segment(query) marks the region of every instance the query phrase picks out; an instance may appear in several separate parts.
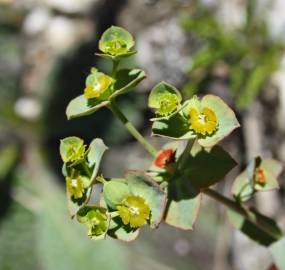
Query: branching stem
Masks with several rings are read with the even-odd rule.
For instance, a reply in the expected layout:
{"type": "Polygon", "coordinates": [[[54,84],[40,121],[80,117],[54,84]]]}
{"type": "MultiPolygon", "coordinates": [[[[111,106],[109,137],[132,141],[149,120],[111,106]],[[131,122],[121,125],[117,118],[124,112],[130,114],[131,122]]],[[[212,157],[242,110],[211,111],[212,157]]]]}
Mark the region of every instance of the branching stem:
{"type": "Polygon", "coordinates": [[[236,202],[226,197],[212,189],[208,188],[202,191],[202,192],[210,197],[215,200],[219,202],[236,213],[244,217],[244,218],[252,223],[264,232],[273,238],[277,240],[280,239],[280,235],[273,229],[272,229],[270,225],[263,223],[259,222],[255,219],[253,215],[250,215],[250,213],[248,209],[240,205],[236,202]]]}
{"type": "Polygon", "coordinates": [[[156,157],[157,151],[140,133],[126,117],[120,110],[117,106],[113,100],[108,106],[109,108],[113,113],[124,125],[127,129],[132,135],[149,153],[152,157],[156,157]]]}
{"type": "MultiPolygon", "coordinates": [[[[202,192],[210,197],[215,200],[219,202],[255,225],[265,233],[271,237],[277,240],[280,238],[280,235],[276,232],[267,224],[257,222],[255,218],[251,215],[250,215],[248,210],[236,202],[226,197],[212,189],[206,187],[202,192]]],[[[157,151],[140,133],[127,118],[120,110],[115,103],[114,99],[108,106],[108,107],[113,113],[124,125],[127,129],[132,135],[149,153],[152,157],[156,157],[157,151]]],[[[184,151],[178,161],[177,167],[181,172],[185,168],[187,157],[192,148],[194,144],[195,140],[189,140],[184,151]]],[[[113,60],[113,65],[112,76],[115,77],[119,63],[119,62],[113,60]]]]}

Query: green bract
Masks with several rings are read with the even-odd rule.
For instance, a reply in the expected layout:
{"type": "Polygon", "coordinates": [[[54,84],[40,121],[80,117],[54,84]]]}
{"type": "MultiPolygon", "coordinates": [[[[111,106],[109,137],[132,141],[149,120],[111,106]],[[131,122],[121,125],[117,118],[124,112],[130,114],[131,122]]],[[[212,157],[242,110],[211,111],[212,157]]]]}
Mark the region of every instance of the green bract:
{"type": "Polygon", "coordinates": [[[127,31],[120,27],[114,26],[112,26],[104,32],[99,42],[99,49],[105,54],[97,54],[104,57],[108,57],[116,60],[125,57],[129,56],[135,53],[135,51],[131,51],[135,44],[134,40],[131,34],[127,31]]]}
{"type": "Polygon", "coordinates": [[[169,137],[175,139],[192,139],[197,138],[199,144],[205,147],[211,147],[217,143],[232,132],[235,128],[240,127],[234,113],[219,97],[211,95],[206,95],[200,100],[195,96],[191,99],[185,102],[183,106],[183,110],[167,119],[158,120],[153,123],[152,130],[154,135],[169,137]]]}
{"type": "Polygon", "coordinates": [[[107,207],[113,217],[113,213],[118,213],[112,218],[109,229],[108,235],[114,238],[129,242],[133,240],[138,236],[139,228],[145,224],[149,224],[153,228],[158,226],[162,219],[166,203],[166,195],[159,186],[148,176],[141,172],[130,172],[126,175],[126,179],[112,179],[108,181],[104,181],[103,194],[100,204],[103,207],[107,207]]]}
{"type": "Polygon", "coordinates": [[[97,139],[92,140],[87,151],[88,151],[87,158],[88,167],[92,170],[91,177],[90,181],[92,185],[93,181],[94,182],[97,176],[101,160],[103,156],[103,155],[108,148],[100,138],[95,138],[97,139]]]}
{"type": "MultiPolygon", "coordinates": [[[[71,119],[92,114],[100,109],[109,105],[111,100],[116,98],[118,96],[126,93],[130,91],[141,81],[146,77],[144,71],[137,69],[127,70],[129,69],[118,70],[114,83],[102,94],[104,95],[99,98],[95,97],[91,99],[87,99],[84,95],[81,95],[72,100],[68,105],[66,111],[67,118],[71,119]]],[[[87,83],[91,83],[89,82],[93,80],[92,73],[91,75],[91,79],[87,78],[87,83]]]]}
{"type": "Polygon", "coordinates": [[[124,181],[112,180],[104,184],[103,192],[105,200],[108,206],[113,209],[118,209],[118,206],[126,206],[126,200],[131,196],[135,197],[136,196],[140,197],[144,200],[146,205],[150,208],[151,215],[149,221],[151,227],[157,227],[163,217],[163,213],[166,202],[166,195],[161,189],[152,179],[141,172],[130,172],[126,175],[126,179],[124,181]]]}
{"type": "Polygon", "coordinates": [[[64,162],[73,162],[75,161],[83,158],[85,151],[85,147],[84,142],[82,139],[72,136],[74,137],[68,137],[64,139],[61,140],[60,145],[60,153],[61,157],[64,162]]]}
{"type": "Polygon", "coordinates": [[[242,202],[249,200],[253,196],[255,192],[262,191],[266,191],[280,188],[277,179],[282,170],[282,166],[280,162],[272,159],[265,159],[263,160],[259,157],[258,157],[251,161],[246,170],[242,172],[239,176],[237,176],[233,184],[232,191],[233,196],[237,201],[242,202]]]}
{"type": "Polygon", "coordinates": [[[148,106],[156,110],[156,114],[158,117],[162,117],[169,116],[176,112],[180,105],[181,99],[182,101],[181,95],[177,89],[168,83],[162,82],[158,84],[151,90],[148,101],[148,106]]]}
{"type": "Polygon", "coordinates": [[[88,236],[92,239],[100,239],[104,238],[107,232],[109,225],[110,219],[107,213],[107,209],[101,207],[93,206],[85,206],[81,208],[80,208],[76,216],[78,221],[87,225],[88,229],[88,236]]]}
{"type": "Polygon", "coordinates": [[[125,198],[130,195],[129,187],[125,181],[113,180],[109,181],[104,183],[103,192],[104,198],[106,203],[109,207],[113,209],[117,209],[117,206],[120,205],[125,198]]]}
{"type": "MultiPolygon", "coordinates": [[[[78,210],[81,206],[87,204],[90,198],[91,193],[92,189],[92,184],[94,184],[97,176],[101,160],[104,153],[108,148],[107,148],[104,143],[101,139],[95,138],[90,144],[87,150],[83,155],[79,155],[75,156],[79,159],[72,159],[72,162],[65,162],[62,169],[63,175],[65,176],[68,201],[70,215],[73,217],[78,210]]],[[[61,140],[61,148],[66,150],[66,145],[70,145],[70,142],[78,142],[82,145],[84,145],[84,141],[77,137],[69,137],[61,140]]]]}

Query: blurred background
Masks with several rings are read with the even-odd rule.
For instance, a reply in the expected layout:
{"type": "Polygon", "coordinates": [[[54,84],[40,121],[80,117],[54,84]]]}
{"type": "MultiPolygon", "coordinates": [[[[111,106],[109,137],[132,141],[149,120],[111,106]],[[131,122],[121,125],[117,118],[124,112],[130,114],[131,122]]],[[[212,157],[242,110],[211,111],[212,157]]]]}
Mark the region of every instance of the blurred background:
{"type": "MultiPolygon", "coordinates": [[[[102,110],[95,115],[70,121],[65,118],[65,107],[72,98],[83,92],[85,78],[91,67],[95,66],[107,73],[110,69],[110,63],[95,56],[98,39],[105,29],[112,25],[123,26],[135,36],[138,53],[124,65],[142,67],[149,77],[133,92],[119,99],[120,106],[145,136],[150,137],[150,126],[148,119],[152,113],[146,108],[147,94],[154,85],[162,80],[175,84],[182,92],[185,99],[197,94],[212,93],[221,97],[235,109],[242,126],[222,144],[240,164],[217,188],[229,196],[233,178],[253,156],[260,155],[285,161],[285,2],[281,0],[135,0],[0,0],[0,270],[75,270],[79,269],[138,270],[142,269],[161,270],[181,269],[194,270],[265,270],[271,265],[272,259],[267,251],[232,229],[223,214],[223,209],[205,197],[194,232],[180,231],[163,224],[155,232],[145,228],[134,243],[127,244],[112,240],[94,242],[87,239],[85,228],[68,219],[65,197],[64,179],[61,175],[61,162],[58,151],[59,139],[73,135],[82,137],[88,143],[95,137],[102,137],[110,149],[104,159],[102,171],[106,177],[121,177],[126,169],[146,169],[150,162],[148,156],[106,109],[102,110]]],[[[280,225],[285,228],[284,174],[280,180],[283,187],[280,191],[260,194],[255,197],[254,203],[261,212],[277,219],[280,225]]],[[[150,138],[155,145],[161,145],[161,140],[150,138]]]]}

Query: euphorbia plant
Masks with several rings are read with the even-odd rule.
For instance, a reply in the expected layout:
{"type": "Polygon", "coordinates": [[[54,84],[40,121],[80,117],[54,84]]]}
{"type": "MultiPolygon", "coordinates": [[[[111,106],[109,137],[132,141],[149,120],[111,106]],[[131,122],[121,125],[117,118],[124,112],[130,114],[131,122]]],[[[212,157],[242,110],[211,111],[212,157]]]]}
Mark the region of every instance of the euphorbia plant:
{"type": "Polygon", "coordinates": [[[121,60],[136,53],[133,49],[135,43],[131,34],[119,27],[113,26],[104,32],[98,46],[103,53],[96,54],[113,61],[113,69],[111,74],[104,74],[94,67],[88,76],[81,95],[70,102],[66,111],[68,119],[89,115],[104,107],[109,108],[149,153],[153,160],[147,171],[128,171],[124,177],[108,178],[98,174],[100,162],[107,148],[101,139],[94,139],[87,148],[82,139],[75,137],[68,137],[61,140],[60,151],[63,162],[63,174],[66,180],[67,195],[71,216],[87,226],[89,238],[96,239],[110,237],[126,241],[132,241],[137,237],[142,226],[148,225],[152,228],[157,228],[162,221],[177,228],[191,231],[199,212],[202,194],[206,194],[226,206],[229,219],[233,225],[254,240],[265,246],[270,246],[277,263],[281,269],[285,269],[284,261],[279,250],[284,250],[285,241],[279,228],[273,220],[244,205],[245,201],[251,199],[256,192],[278,188],[277,178],[281,171],[280,162],[270,159],[255,158],[235,180],[233,186],[233,200],[227,198],[210,188],[221,180],[236,164],[231,155],[217,144],[240,125],[234,113],[218,96],[208,95],[200,98],[195,96],[188,100],[183,101],[180,92],[173,86],[165,82],[158,83],[150,92],[148,104],[155,114],[151,120],[153,135],[167,137],[174,140],[157,150],[134,127],[116,104],[117,97],[130,91],[145,78],[145,72],[139,69],[118,69],[121,60]]]}

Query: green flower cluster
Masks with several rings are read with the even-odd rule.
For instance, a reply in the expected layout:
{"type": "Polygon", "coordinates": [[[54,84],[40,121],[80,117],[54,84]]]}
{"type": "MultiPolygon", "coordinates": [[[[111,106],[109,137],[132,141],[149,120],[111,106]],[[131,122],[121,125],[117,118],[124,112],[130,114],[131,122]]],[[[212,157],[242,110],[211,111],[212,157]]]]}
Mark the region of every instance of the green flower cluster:
{"type": "Polygon", "coordinates": [[[113,60],[113,70],[108,75],[93,68],[87,78],[81,95],[69,102],[66,112],[68,119],[89,115],[104,107],[109,108],[153,157],[153,161],[147,172],[130,171],[122,178],[104,178],[103,175],[98,176],[101,159],[107,148],[101,139],[94,139],[87,148],[82,139],[75,137],[69,137],[61,140],[60,153],[64,163],[62,171],[66,181],[67,197],[71,215],[76,217],[78,222],[86,225],[88,237],[95,240],[110,237],[126,241],[132,241],[137,237],[142,226],[148,225],[152,228],[158,227],[162,220],[172,226],[186,230],[192,230],[200,208],[203,192],[219,200],[238,213],[238,218],[231,213],[229,217],[233,224],[253,239],[265,245],[273,243],[280,235],[280,230],[268,218],[264,218],[254,210],[243,208],[241,203],[252,198],[255,192],[278,188],[277,178],[281,170],[281,165],[274,160],[255,158],[235,180],[232,191],[235,201],[231,201],[209,188],[219,182],[236,164],[230,154],[217,144],[233,131],[239,124],[233,111],[217,96],[207,95],[199,99],[196,95],[184,102],[178,89],[166,82],[159,83],[151,90],[148,101],[149,107],[155,111],[155,117],[151,119],[153,135],[175,139],[165,145],[158,151],[139,133],[117,106],[115,101],[119,96],[127,93],[145,78],[145,73],[138,69],[118,69],[121,60],[137,52],[133,49],[135,43],[130,33],[119,27],[112,26],[104,32],[99,42],[101,52],[96,55],[113,60]],[[262,239],[254,232],[258,231],[267,236],[262,239]],[[262,227],[258,224],[262,218],[262,227]],[[182,143],[187,139],[187,144],[182,143]]]}
{"type": "Polygon", "coordinates": [[[166,196],[164,192],[156,186],[152,180],[142,173],[131,173],[127,175],[125,179],[120,180],[112,179],[104,179],[104,177],[98,175],[98,171],[101,159],[104,153],[107,148],[104,144],[102,140],[98,139],[93,140],[87,149],[83,140],[77,137],[68,137],[60,141],[60,151],[62,159],[64,163],[62,170],[66,180],[67,195],[71,216],[76,216],[79,222],[86,225],[88,230],[88,236],[94,240],[105,238],[107,234],[108,236],[127,241],[131,241],[137,237],[140,227],[147,224],[153,227],[157,226],[161,219],[165,204],[166,196]],[[92,192],[94,186],[103,185],[103,194],[93,194],[93,196],[101,196],[99,205],[90,204],[90,200],[92,192]],[[150,197],[149,194],[155,193],[156,197],[150,197]]]}
{"type": "Polygon", "coordinates": [[[114,64],[113,72],[110,74],[106,74],[100,71],[96,68],[92,66],[90,73],[86,79],[84,88],[81,95],[75,98],[69,103],[66,112],[68,119],[70,119],[83,116],[88,115],[97,111],[104,107],[110,108],[112,102],[119,96],[127,93],[133,89],[136,85],[146,77],[144,71],[137,69],[118,69],[119,61],[136,53],[136,51],[132,49],[135,44],[132,35],[128,32],[120,27],[112,26],[104,32],[99,42],[99,48],[103,53],[97,53],[98,56],[112,60],[114,64]]]}
{"type": "Polygon", "coordinates": [[[167,137],[179,140],[192,139],[197,139],[200,145],[204,147],[212,147],[233,131],[236,128],[240,126],[232,110],[218,97],[211,95],[206,95],[200,100],[196,95],[182,103],[181,95],[175,87],[165,82],[162,82],[155,86],[150,93],[148,104],[150,108],[155,109],[156,118],[151,119],[153,122],[152,130],[154,135],[167,137]]]}

